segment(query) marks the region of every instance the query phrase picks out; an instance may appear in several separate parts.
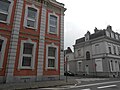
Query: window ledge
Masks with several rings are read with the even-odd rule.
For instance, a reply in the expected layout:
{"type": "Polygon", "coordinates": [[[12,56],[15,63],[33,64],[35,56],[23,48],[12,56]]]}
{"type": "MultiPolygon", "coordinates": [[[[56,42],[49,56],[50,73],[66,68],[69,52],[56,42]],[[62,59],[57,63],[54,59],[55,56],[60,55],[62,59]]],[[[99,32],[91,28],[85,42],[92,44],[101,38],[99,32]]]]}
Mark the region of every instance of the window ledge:
{"type": "Polygon", "coordinates": [[[33,27],[25,26],[25,28],[35,30],[36,32],[37,29],[33,27]]]}
{"type": "Polygon", "coordinates": [[[49,32],[49,34],[56,35],[57,35],[57,33],[49,32]]]}
{"type": "Polygon", "coordinates": [[[18,69],[20,70],[24,69],[28,69],[33,70],[35,68],[29,67],[24,67],[22,66],[18,69]]]}
{"type": "Polygon", "coordinates": [[[8,23],[9,22],[5,21],[0,20],[1,23],[8,24],[8,23]]]}
{"type": "Polygon", "coordinates": [[[53,69],[51,70],[56,70],[56,68],[54,67],[47,67],[48,70],[53,69]]]}

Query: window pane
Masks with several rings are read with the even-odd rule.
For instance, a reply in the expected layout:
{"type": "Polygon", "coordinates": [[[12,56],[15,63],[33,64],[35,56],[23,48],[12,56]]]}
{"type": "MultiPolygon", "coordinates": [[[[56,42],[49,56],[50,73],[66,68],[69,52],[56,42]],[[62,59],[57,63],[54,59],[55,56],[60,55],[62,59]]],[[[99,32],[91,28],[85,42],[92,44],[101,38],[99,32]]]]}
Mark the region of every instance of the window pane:
{"type": "Polygon", "coordinates": [[[7,15],[5,14],[0,13],[0,20],[5,21],[7,20],[7,15]]]}
{"type": "Polygon", "coordinates": [[[86,53],[86,60],[90,60],[90,52],[88,50],[86,53]]]}
{"type": "Polygon", "coordinates": [[[55,57],[56,50],[57,49],[53,47],[49,47],[48,50],[48,56],[55,57]]]}
{"type": "Polygon", "coordinates": [[[57,31],[57,17],[52,15],[50,15],[50,22],[49,20],[50,28],[50,32],[54,32],[55,34],[57,31]]]}
{"type": "Polygon", "coordinates": [[[3,40],[0,39],[0,53],[2,49],[3,40]]]}
{"type": "Polygon", "coordinates": [[[37,14],[37,10],[33,8],[30,8],[29,6],[28,11],[28,17],[32,19],[35,19],[37,14]]]}
{"type": "Polygon", "coordinates": [[[9,1],[5,0],[0,0],[0,11],[4,11],[8,12],[9,7],[10,3],[9,1]]]}
{"type": "Polygon", "coordinates": [[[33,44],[28,43],[24,43],[24,47],[23,54],[32,54],[33,46],[33,44]]]}
{"type": "Polygon", "coordinates": [[[54,27],[50,26],[50,32],[56,33],[56,29],[57,31],[56,27],[54,27]]]}
{"type": "Polygon", "coordinates": [[[57,21],[57,17],[53,15],[50,15],[50,20],[57,21]]]}
{"type": "Polygon", "coordinates": [[[32,27],[36,26],[35,25],[35,21],[27,20],[27,26],[32,27]]]}
{"type": "Polygon", "coordinates": [[[56,27],[57,26],[57,22],[50,20],[50,25],[52,25],[56,27]]]}
{"type": "Polygon", "coordinates": [[[48,67],[55,67],[55,60],[53,59],[48,59],[48,67]]]}
{"type": "Polygon", "coordinates": [[[22,66],[31,66],[31,57],[23,57],[22,64],[22,66]]]}

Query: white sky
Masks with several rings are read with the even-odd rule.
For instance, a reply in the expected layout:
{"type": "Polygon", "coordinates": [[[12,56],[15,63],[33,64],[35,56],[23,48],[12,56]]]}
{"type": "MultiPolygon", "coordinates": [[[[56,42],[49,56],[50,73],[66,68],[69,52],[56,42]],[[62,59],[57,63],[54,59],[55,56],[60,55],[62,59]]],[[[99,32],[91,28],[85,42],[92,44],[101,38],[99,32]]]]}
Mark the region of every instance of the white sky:
{"type": "Polygon", "coordinates": [[[65,35],[64,33],[65,39],[64,44],[65,50],[68,46],[71,47],[73,50],[73,45],[75,44],[75,40],[84,36],[84,35],[88,30],[92,33],[94,32],[94,28],[97,27],[99,29],[106,29],[107,25],[111,25],[113,29],[113,31],[120,33],[120,0],[57,0],[57,1],[65,4],[65,8],[67,8],[67,11],[65,13],[65,22],[64,27],[65,35]]]}

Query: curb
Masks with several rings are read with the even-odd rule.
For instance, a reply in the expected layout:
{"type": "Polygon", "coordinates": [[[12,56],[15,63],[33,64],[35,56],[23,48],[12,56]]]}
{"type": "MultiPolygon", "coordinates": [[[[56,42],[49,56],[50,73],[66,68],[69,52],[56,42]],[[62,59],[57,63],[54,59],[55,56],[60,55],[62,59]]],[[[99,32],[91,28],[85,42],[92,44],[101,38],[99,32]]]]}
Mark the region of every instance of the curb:
{"type": "Polygon", "coordinates": [[[37,82],[25,83],[21,83],[7,84],[0,84],[0,90],[22,90],[35,89],[40,88],[53,87],[60,86],[69,85],[73,85],[77,83],[77,81],[75,80],[70,80],[67,82],[63,80],[64,81],[58,80],[60,81],[45,81],[37,82]]]}

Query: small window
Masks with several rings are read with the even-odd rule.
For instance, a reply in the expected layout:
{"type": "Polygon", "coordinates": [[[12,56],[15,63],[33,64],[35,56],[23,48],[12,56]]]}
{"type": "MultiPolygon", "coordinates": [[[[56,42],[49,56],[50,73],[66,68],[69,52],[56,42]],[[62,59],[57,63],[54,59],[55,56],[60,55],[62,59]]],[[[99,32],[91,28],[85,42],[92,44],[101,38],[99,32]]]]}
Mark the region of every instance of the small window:
{"type": "Polygon", "coordinates": [[[78,57],[81,56],[81,49],[80,49],[76,52],[78,52],[78,57]]]}
{"type": "Polygon", "coordinates": [[[113,63],[112,59],[110,62],[110,67],[112,72],[114,70],[113,63]]]}
{"type": "Polygon", "coordinates": [[[113,46],[114,54],[116,54],[116,48],[117,47],[113,46]]]}
{"type": "Polygon", "coordinates": [[[2,56],[2,50],[3,40],[0,39],[0,61],[2,58],[1,59],[2,56]]]}
{"type": "Polygon", "coordinates": [[[111,47],[108,47],[109,51],[109,54],[112,54],[111,49],[111,47]]]}
{"type": "Polygon", "coordinates": [[[57,17],[53,15],[50,15],[50,22],[49,20],[50,24],[49,28],[50,26],[50,32],[55,33],[57,33],[57,17]]]}
{"type": "Polygon", "coordinates": [[[50,67],[54,68],[55,67],[56,55],[56,48],[52,47],[48,47],[48,67],[50,67]]]}
{"type": "Polygon", "coordinates": [[[86,53],[86,60],[90,60],[90,52],[88,50],[86,53]]]}
{"type": "Polygon", "coordinates": [[[39,9],[34,6],[27,5],[26,7],[25,14],[24,22],[24,26],[28,28],[37,29],[38,25],[38,19],[39,13],[39,9]]]}
{"type": "Polygon", "coordinates": [[[3,40],[0,39],[0,52],[2,52],[2,48],[3,40]]]}
{"type": "Polygon", "coordinates": [[[118,47],[118,53],[120,56],[120,47],[118,47]]]}
{"type": "Polygon", "coordinates": [[[99,44],[96,44],[95,47],[95,53],[97,54],[101,53],[100,52],[99,44]]]}
{"type": "Polygon", "coordinates": [[[55,15],[51,15],[50,13],[49,17],[48,26],[49,33],[53,34],[57,34],[58,32],[58,17],[55,15]]]}
{"type": "Polygon", "coordinates": [[[9,10],[11,2],[7,0],[0,0],[0,21],[6,22],[8,18],[9,12],[9,10]]]}
{"type": "Polygon", "coordinates": [[[28,43],[24,43],[23,53],[22,66],[31,66],[32,54],[33,48],[33,44],[28,43]]]}
{"type": "Polygon", "coordinates": [[[20,61],[19,65],[20,63],[19,68],[22,69],[34,69],[35,55],[36,47],[36,43],[31,41],[21,41],[21,46],[20,57],[20,61]]]}
{"type": "Polygon", "coordinates": [[[5,51],[6,47],[7,39],[1,36],[0,37],[0,68],[2,68],[4,60],[5,51]]]}
{"type": "Polygon", "coordinates": [[[78,63],[78,72],[82,70],[82,60],[81,63],[79,60],[78,63]]]}
{"type": "Polygon", "coordinates": [[[32,27],[35,28],[36,21],[37,11],[36,9],[28,7],[28,11],[27,20],[27,25],[28,27],[32,27]]]}

